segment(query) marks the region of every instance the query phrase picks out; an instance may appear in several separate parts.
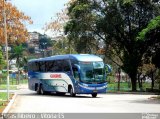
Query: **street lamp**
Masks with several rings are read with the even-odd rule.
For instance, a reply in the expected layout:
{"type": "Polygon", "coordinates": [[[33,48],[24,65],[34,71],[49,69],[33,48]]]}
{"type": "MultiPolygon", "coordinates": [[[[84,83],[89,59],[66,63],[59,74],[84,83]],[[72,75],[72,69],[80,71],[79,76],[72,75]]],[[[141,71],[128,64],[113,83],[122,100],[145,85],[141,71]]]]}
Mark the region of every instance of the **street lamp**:
{"type": "Polygon", "coordinates": [[[6,51],[6,55],[7,69],[7,99],[9,102],[9,68],[8,55],[8,47],[7,34],[7,28],[6,19],[6,15],[5,2],[7,0],[3,0],[3,11],[4,25],[4,34],[6,49],[5,47],[6,51]]]}

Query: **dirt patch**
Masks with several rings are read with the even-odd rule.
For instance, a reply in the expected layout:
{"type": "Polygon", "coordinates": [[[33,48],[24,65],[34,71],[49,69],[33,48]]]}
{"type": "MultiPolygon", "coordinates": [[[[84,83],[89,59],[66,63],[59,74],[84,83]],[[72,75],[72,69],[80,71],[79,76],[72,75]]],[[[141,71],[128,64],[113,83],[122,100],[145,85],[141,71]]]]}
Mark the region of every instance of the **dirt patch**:
{"type": "Polygon", "coordinates": [[[6,101],[1,101],[0,108],[0,113],[2,113],[5,108],[8,104],[10,102],[6,101]]]}
{"type": "Polygon", "coordinates": [[[160,95],[158,96],[153,96],[148,99],[155,100],[159,100],[160,102],[160,95]]]}
{"type": "MultiPolygon", "coordinates": [[[[8,105],[9,101],[0,101],[0,115],[6,107],[8,105]]],[[[13,98],[14,94],[10,94],[10,100],[13,98]]]]}

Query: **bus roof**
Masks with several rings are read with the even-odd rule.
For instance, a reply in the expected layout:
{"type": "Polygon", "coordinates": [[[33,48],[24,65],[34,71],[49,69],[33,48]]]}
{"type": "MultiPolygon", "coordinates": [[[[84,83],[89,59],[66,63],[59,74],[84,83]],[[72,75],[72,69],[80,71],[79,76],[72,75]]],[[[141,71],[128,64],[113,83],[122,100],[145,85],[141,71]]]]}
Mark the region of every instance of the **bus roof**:
{"type": "Polygon", "coordinates": [[[29,62],[40,61],[44,61],[55,60],[70,59],[74,59],[78,61],[89,61],[87,62],[92,61],[103,61],[102,58],[101,58],[98,56],[90,54],[68,54],[64,55],[57,55],[49,57],[42,58],[29,60],[29,62]]]}

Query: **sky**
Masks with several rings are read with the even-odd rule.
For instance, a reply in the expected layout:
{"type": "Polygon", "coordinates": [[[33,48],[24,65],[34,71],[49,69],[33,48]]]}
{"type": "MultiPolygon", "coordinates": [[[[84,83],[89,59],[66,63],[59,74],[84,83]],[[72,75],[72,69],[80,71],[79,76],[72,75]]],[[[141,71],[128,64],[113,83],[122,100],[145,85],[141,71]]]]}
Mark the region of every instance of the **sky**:
{"type": "MultiPolygon", "coordinates": [[[[18,8],[18,10],[22,11],[25,15],[30,16],[33,22],[33,24],[32,25],[26,24],[25,24],[29,32],[31,32],[35,31],[39,32],[43,34],[45,33],[43,29],[42,29],[45,25],[45,23],[51,21],[51,18],[56,18],[56,13],[60,12],[61,10],[65,8],[64,4],[68,2],[70,0],[10,0],[11,3],[18,8]]],[[[46,32],[46,34],[51,36],[51,34],[49,33],[47,34],[46,32]]]]}

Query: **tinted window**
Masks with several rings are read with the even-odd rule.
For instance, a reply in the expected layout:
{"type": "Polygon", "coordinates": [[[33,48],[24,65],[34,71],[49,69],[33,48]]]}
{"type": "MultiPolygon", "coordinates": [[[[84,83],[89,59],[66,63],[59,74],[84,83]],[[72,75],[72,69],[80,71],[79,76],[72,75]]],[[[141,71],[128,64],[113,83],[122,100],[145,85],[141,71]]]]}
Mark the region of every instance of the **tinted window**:
{"type": "Polygon", "coordinates": [[[45,66],[46,70],[44,71],[49,72],[59,72],[63,71],[62,65],[62,61],[47,61],[45,64],[45,66]]]}
{"type": "Polygon", "coordinates": [[[61,60],[59,61],[55,61],[54,70],[56,72],[62,72],[63,71],[62,66],[62,61],[61,60]]]}
{"type": "Polygon", "coordinates": [[[70,67],[69,62],[68,60],[57,60],[53,61],[47,61],[46,64],[46,71],[49,72],[66,72],[70,71],[70,67]]]}
{"type": "Polygon", "coordinates": [[[70,67],[69,60],[63,60],[63,63],[62,64],[64,72],[66,72],[70,71],[70,67]]]}
{"type": "Polygon", "coordinates": [[[42,61],[40,62],[39,63],[39,71],[41,72],[45,72],[46,68],[45,70],[45,63],[46,62],[42,61]]]}
{"type": "Polygon", "coordinates": [[[28,64],[29,66],[29,70],[43,72],[66,72],[70,71],[70,67],[69,60],[56,60],[54,61],[47,61],[33,62],[28,64]]]}
{"type": "Polygon", "coordinates": [[[30,63],[29,67],[31,71],[38,71],[38,67],[39,67],[37,62],[34,62],[30,63]]]}
{"type": "Polygon", "coordinates": [[[47,61],[46,64],[46,71],[49,72],[53,72],[54,71],[54,67],[55,61],[47,61]]]}

